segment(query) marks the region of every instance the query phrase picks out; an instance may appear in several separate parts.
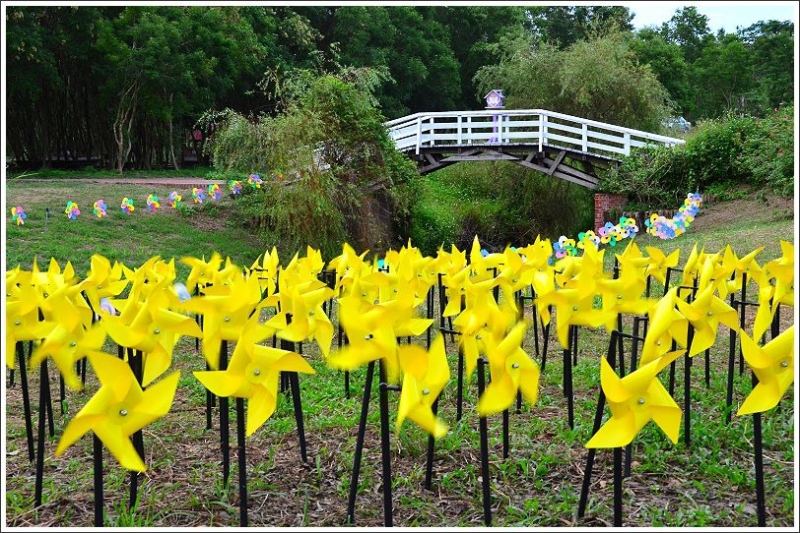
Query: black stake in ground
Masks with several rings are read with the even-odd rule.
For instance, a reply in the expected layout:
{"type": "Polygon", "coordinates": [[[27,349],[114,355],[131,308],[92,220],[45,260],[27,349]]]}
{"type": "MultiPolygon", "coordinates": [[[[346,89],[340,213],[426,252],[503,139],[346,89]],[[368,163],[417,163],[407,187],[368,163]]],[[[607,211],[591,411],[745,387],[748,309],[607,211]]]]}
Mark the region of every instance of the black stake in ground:
{"type": "MultiPolygon", "coordinates": [[[[484,522],[487,527],[491,526],[492,515],[491,514],[491,501],[489,473],[488,446],[488,431],[487,418],[480,415],[479,422],[481,468],[484,522]]],[[[483,394],[486,384],[485,382],[484,367],[489,362],[484,358],[479,356],[477,365],[478,367],[478,386],[479,398],[483,394]]]]}
{"type": "MultiPolygon", "coordinates": [[[[220,433],[221,447],[223,462],[222,466],[223,470],[223,486],[227,487],[228,485],[230,470],[230,454],[229,431],[229,406],[228,397],[219,397],[220,414],[220,433]]],[[[223,371],[227,370],[228,360],[228,348],[226,340],[222,340],[219,357],[219,370],[223,371]]]]}
{"type": "Polygon", "coordinates": [[[563,351],[563,392],[567,401],[568,415],[568,424],[570,429],[574,429],[574,417],[573,394],[572,381],[573,383],[572,368],[573,357],[571,352],[577,336],[577,326],[571,324],[569,327],[568,340],[571,341],[563,351]]]}
{"type": "MultiPolygon", "coordinates": [[[[427,456],[426,469],[425,488],[429,490],[432,488],[432,476],[434,453],[435,439],[433,435],[429,435],[428,439],[427,456]]],[[[438,398],[432,403],[432,411],[435,418],[438,413],[438,398]]]]}
{"type": "Polygon", "coordinates": [[[94,523],[95,527],[103,527],[103,502],[104,498],[103,493],[103,448],[102,443],[98,437],[93,434],[93,478],[94,482],[93,486],[94,494],[94,523]]]}
{"type": "Polygon", "coordinates": [[[32,417],[29,393],[29,389],[27,375],[27,363],[25,359],[24,344],[21,340],[16,343],[16,349],[20,371],[21,388],[22,390],[24,415],[29,456],[29,461],[34,462],[35,458],[34,449],[34,437],[32,425],[32,417]]]}
{"type": "Polygon", "coordinates": [[[239,496],[240,520],[240,527],[248,527],[248,507],[247,484],[247,473],[245,433],[245,410],[243,398],[236,398],[237,433],[238,453],[239,496]]]}
{"type": "Polygon", "coordinates": [[[691,379],[692,357],[689,356],[689,349],[692,343],[694,335],[694,327],[689,323],[687,338],[687,350],[684,356],[684,443],[688,448],[691,444],[691,404],[690,387],[691,379]]]}
{"type": "Polygon", "coordinates": [[[355,525],[355,504],[358,487],[358,480],[366,428],[375,362],[371,360],[368,364],[366,375],[365,387],[362,402],[362,406],[361,415],[359,423],[353,468],[351,478],[347,512],[347,525],[355,525]]]}
{"type": "Polygon", "coordinates": [[[379,364],[380,379],[379,390],[380,418],[382,469],[383,498],[384,510],[384,523],[385,527],[392,527],[393,523],[392,502],[392,483],[391,474],[388,409],[388,389],[399,390],[398,386],[392,386],[387,383],[387,379],[385,366],[382,358],[379,364]]]}
{"type": "Polygon", "coordinates": [[[619,447],[613,448],[613,454],[614,498],[614,527],[622,527],[622,452],[623,448],[619,447]]]}
{"type": "MultiPolygon", "coordinates": [[[[298,433],[301,457],[303,462],[307,462],[306,441],[304,431],[304,423],[299,385],[299,378],[297,372],[281,372],[282,379],[285,377],[288,387],[291,391],[293,400],[294,410],[298,433]]],[[[292,341],[281,340],[281,349],[289,351],[295,351],[295,346],[292,341]]],[[[286,319],[287,325],[291,324],[292,318],[292,314],[287,312],[286,319]]],[[[302,355],[302,343],[300,346],[300,352],[302,355]]]]}
{"type": "Polygon", "coordinates": [[[40,370],[39,418],[37,438],[37,452],[35,472],[35,507],[39,507],[42,503],[44,458],[45,432],[46,420],[49,416],[52,424],[52,409],[47,409],[47,405],[50,395],[49,370],[48,372],[47,357],[41,361],[40,370]]]}
{"type": "MultiPolygon", "coordinates": [[[[577,516],[580,520],[584,517],[588,499],[589,490],[591,482],[592,471],[596,454],[596,448],[590,448],[587,452],[587,458],[579,501],[577,516]]],[[[601,427],[603,414],[605,403],[605,395],[601,385],[598,400],[592,432],[593,437],[601,427]]],[[[615,368],[616,348],[618,331],[612,331],[611,333],[607,355],[607,360],[612,369],[615,368]]]]}
{"type": "MultiPolygon", "coordinates": [[[[143,354],[141,350],[135,350],[129,347],[127,350],[128,358],[128,363],[138,383],[141,387],[143,375],[143,354]]],[[[138,490],[139,472],[131,471],[130,476],[130,484],[129,509],[133,509],[136,504],[138,496],[138,490]]],[[[138,430],[132,436],[133,445],[143,462],[144,460],[144,452],[143,435],[142,430],[138,430]]]]}
{"type": "MultiPolygon", "coordinates": [[[[544,371],[545,367],[548,348],[549,340],[549,333],[552,320],[546,325],[547,326],[543,325],[543,341],[542,356],[541,371],[544,371]]],[[[552,306],[547,307],[551,313],[552,311],[552,306]]]]}

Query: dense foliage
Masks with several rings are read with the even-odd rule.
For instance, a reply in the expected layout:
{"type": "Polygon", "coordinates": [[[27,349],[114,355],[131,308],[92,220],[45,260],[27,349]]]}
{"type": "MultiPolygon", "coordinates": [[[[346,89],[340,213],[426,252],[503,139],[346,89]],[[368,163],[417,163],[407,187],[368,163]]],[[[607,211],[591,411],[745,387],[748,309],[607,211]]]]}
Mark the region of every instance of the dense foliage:
{"type": "Polygon", "coordinates": [[[285,79],[294,71],[320,66],[327,70],[369,68],[382,75],[372,94],[381,113],[389,120],[412,112],[481,108],[486,88],[502,88],[511,104],[540,106],[559,112],[585,110],[590,117],[622,117],[620,123],[653,127],[652,113],[663,113],[667,95],[674,113],[693,121],[722,116],[729,110],[760,116],[791,101],[794,93],[794,29],[791,21],[762,21],[750,27],[711,35],[707,18],[694,7],[681,8],[666,24],[633,32],[631,12],[625,7],[601,6],[83,6],[8,6],[6,10],[7,116],[8,161],[21,167],[98,166],[120,171],[210,162],[201,150],[214,132],[214,121],[197,122],[204,113],[230,109],[245,117],[274,116],[284,109],[285,79]],[[616,97],[598,102],[594,94],[616,97]]]}
{"type": "Polygon", "coordinates": [[[641,151],[624,160],[621,166],[604,177],[600,184],[602,190],[628,195],[633,203],[657,207],[676,206],[687,191],[723,191],[739,184],[770,188],[779,195],[792,196],[794,189],[794,105],[776,110],[765,118],[732,115],[699,123],[695,133],[688,138],[686,144],[677,147],[641,151]]]}

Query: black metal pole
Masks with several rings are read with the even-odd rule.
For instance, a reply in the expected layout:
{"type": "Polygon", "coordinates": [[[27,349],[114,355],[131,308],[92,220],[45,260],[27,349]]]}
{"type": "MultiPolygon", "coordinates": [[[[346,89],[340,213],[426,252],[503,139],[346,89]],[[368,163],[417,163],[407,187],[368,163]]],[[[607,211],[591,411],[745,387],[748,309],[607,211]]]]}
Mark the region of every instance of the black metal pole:
{"type": "MultiPolygon", "coordinates": [[[[745,326],[746,307],[747,297],[747,274],[743,272],[742,277],[741,300],[740,325],[740,329],[744,330],[745,326]]],[[[743,375],[745,366],[744,358],[740,342],[739,359],[739,376],[743,375]]]]}
{"type": "Polygon", "coordinates": [[[622,527],[622,447],[617,447],[613,449],[614,463],[613,469],[614,481],[614,527],[622,527]]]}
{"type": "MultiPolygon", "coordinates": [[[[546,360],[549,342],[549,333],[550,327],[552,323],[552,319],[546,326],[543,326],[543,338],[542,361],[541,370],[544,371],[546,360]]],[[[550,311],[552,311],[552,306],[549,306],[550,311]]]]}
{"type": "MultiPolygon", "coordinates": [[[[221,448],[223,463],[223,486],[227,487],[229,482],[230,466],[229,421],[229,406],[228,397],[219,397],[220,414],[220,430],[221,448]]],[[[227,369],[228,360],[228,348],[226,340],[222,340],[221,343],[219,359],[219,370],[223,371],[227,369]]]]}
{"type": "Polygon", "coordinates": [[[766,527],[766,521],[765,488],[764,482],[763,463],[762,430],[761,413],[754,413],[753,418],[755,469],[757,509],[758,527],[766,527]]]}
{"type": "MultiPolygon", "coordinates": [[[[208,389],[206,389],[206,429],[212,429],[212,410],[213,396],[212,392],[208,389]]],[[[211,370],[210,365],[206,361],[206,371],[211,370]]]]}
{"type": "Polygon", "coordinates": [[[239,498],[240,520],[240,527],[248,527],[248,509],[247,476],[246,446],[245,435],[245,407],[243,398],[236,398],[237,433],[238,453],[239,498]]]}
{"type": "Polygon", "coordinates": [[[380,374],[379,399],[380,407],[380,416],[381,438],[382,472],[384,515],[384,523],[385,527],[392,527],[393,523],[392,508],[392,489],[389,434],[388,403],[388,395],[385,365],[381,359],[379,364],[380,374]]]}
{"type": "MultiPolygon", "coordinates": [[[[432,488],[432,474],[434,454],[435,438],[430,434],[428,438],[427,457],[426,467],[425,488],[429,490],[432,488]]],[[[435,418],[438,413],[438,398],[432,403],[432,411],[435,418]]]]}
{"type": "MultiPolygon", "coordinates": [[[[725,424],[729,425],[731,421],[732,415],[733,389],[735,361],[735,354],[738,334],[736,330],[730,328],[729,335],[729,344],[728,365],[726,399],[726,407],[725,424]]],[[[737,309],[740,314],[740,326],[742,317],[741,314],[744,310],[743,305],[741,308],[735,299],[735,294],[731,292],[730,299],[730,306],[737,309]]]]}
{"type": "Polygon", "coordinates": [[[19,363],[21,384],[23,400],[23,407],[25,420],[26,434],[30,461],[34,462],[35,458],[34,449],[34,437],[32,425],[32,417],[29,393],[29,388],[28,384],[27,371],[24,349],[24,342],[18,341],[16,345],[19,363]]]}
{"type": "Polygon", "coordinates": [[[509,410],[505,409],[502,414],[503,434],[503,458],[507,459],[509,455],[509,449],[510,445],[509,440],[509,410]]]}
{"type": "MultiPolygon", "coordinates": [[[[596,453],[596,448],[590,448],[587,452],[587,459],[580,496],[577,517],[583,519],[587,504],[593,466],[596,453]]],[[[605,403],[605,395],[601,386],[600,389],[592,432],[593,437],[601,427],[603,414],[605,403]]],[[[607,360],[613,369],[615,366],[615,352],[617,340],[616,337],[618,333],[616,331],[612,331],[607,354],[607,360]]]]}
{"type": "Polygon", "coordinates": [[[347,513],[347,523],[351,525],[355,525],[355,504],[358,487],[358,480],[365,436],[366,425],[367,421],[374,369],[375,362],[371,361],[367,366],[365,386],[362,402],[362,408],[357,437],[353,468],[351,479],[347,513]]]}
{"type": "Polygon", "coordinates": [[[94,523],[95,527],[103,527],[103,508],[104,504],[103,487],[103,450],[102,443],[98,437],[93,434],[93,453],[94,471],[93,473],[94,483],[93,487],[94,491],[94,523]]]}
{"type": "MultiPolygon", "coordinates": [[[[304,431],[304,423],[301,399],[299,385],[299,378],[297,372],[282,372],[281,374],[286,380],[291,391],[298,434],[300,448],[301,458],[303,462],[307,462],[306,441],[304,431]]],[[[281,340],[281,349],[289,351],[294,351],[295,347],[293,342],[281,340]]],[[[286,317],[287,325],[291,324],[292,320],[292,313],[287,313],[286,317]]],[[[302,345],[299,352],[302,353],[302,345]]]]}
{"type": "Polygon", "coordinates": [[[46,377],[48,372],[47,365],[47,361],[46,357],[41,363],[40,370],[39,417],[37,440],[37,452],[35,472],[35,507],[42,506],[42,486],[43,480],[44,458],[45,433],[46,419],[48,414],[45,406],[47,397],[46,392],[49,387],[46,377]]]}
{"type": "MultiPolygon", "coordinates": [[[[491,502],[489,472],[488,449],[488,435],[487,418],[480,415],[479,422],[481,465],[482,485],[484,522],[487,527],[491,526],[491,502]]],[[[484,365],[488,363],[483,357],[479,357],[478,362],[478,382],[479,396],[482,395],[485,387],[484,365]]]]}
{"type": "MultiPolygon", "coordinates": [[[[129,365],[138,383],[141,387],[143,370],[142,351],[128,348],[128,359],[129,365]]],[[[130,471],[130,481],[129,508],[133,509],[136,504],[138,493],[138,481],[139,473],[135,471],[130,471]]],[[[132,435],[133,445],[143,461],[144,459],[143,435],[141,429],[132,435]]]]}
{"type": "Polygon", "coordinates": [[[463,392],[464,356],[463,349],[460,345],[458,348],[457,377],[456,421],[460,421],[462,416],[463,392]]]}
{"type": "MultiPolygon", "coordinates": [[[[691,445],[691,402],[690,387],[691,377],[692,359],[687,348],[684,358],[685,367],[684,372],[684,442],[687,447],[691,445]]],[[[691,347],[694,334],[694,328],[690,323],[687,337],[687,346],[691,347]]]]}

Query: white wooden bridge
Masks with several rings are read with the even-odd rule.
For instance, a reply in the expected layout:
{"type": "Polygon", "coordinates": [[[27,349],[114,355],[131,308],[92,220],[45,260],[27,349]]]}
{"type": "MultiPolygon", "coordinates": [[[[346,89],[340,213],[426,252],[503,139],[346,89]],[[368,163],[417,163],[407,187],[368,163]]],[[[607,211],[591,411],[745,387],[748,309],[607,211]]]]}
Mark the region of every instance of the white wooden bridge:
{"type": "Polygon", "coordinates": [[[620,164],[621,156],[630,155],[632,149],[643,147],[674,146],[686,142],[681,139],[673,138],[540,109],[527,110],[491,109],[492,110],[418,113],[386,122],[385,125],[398,150],[406,154],[417,162],[420,172],[425,174],[461,161],[510,161],[580,185],[592,189],[597,189],[598,180],[594,170],[595,166],[607,167],[620,164]],[[575,168],[574,162],[581,162],[581,169],[575,168]]]}

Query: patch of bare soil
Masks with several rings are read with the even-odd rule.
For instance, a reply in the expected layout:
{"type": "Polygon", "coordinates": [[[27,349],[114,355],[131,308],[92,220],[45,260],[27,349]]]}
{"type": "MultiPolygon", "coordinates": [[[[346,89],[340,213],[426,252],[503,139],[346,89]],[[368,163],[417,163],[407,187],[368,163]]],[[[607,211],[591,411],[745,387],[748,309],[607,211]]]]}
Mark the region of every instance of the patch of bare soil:
{"type": "Polygon", "coordinates": [[[709,228],[722,228],[746,220],[750,223],[768,222],[790,218],[794,217],[794,200],[790,198],[783,198],[766,192],[763,196],[753,195],[747,198],[720,202],[713,200],[703,203],[699,214],[693,223],[693,231],[709,228]]]}

